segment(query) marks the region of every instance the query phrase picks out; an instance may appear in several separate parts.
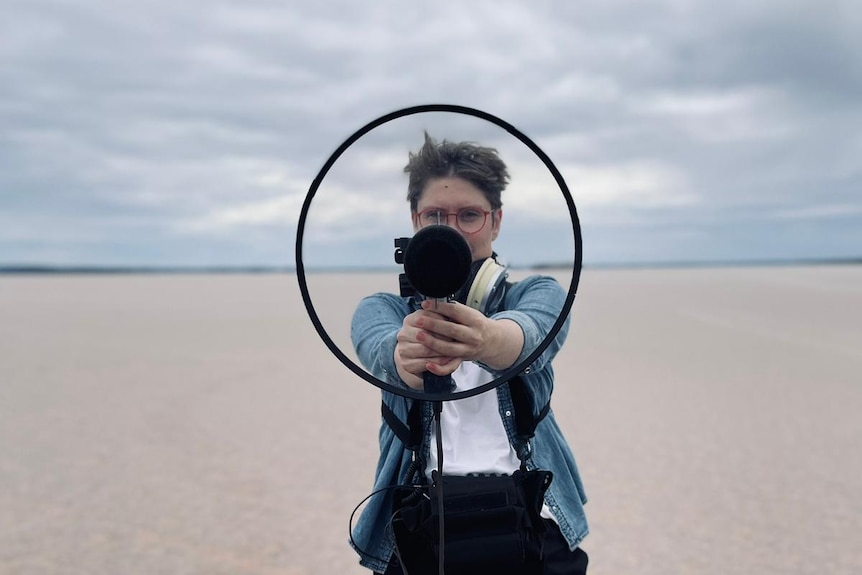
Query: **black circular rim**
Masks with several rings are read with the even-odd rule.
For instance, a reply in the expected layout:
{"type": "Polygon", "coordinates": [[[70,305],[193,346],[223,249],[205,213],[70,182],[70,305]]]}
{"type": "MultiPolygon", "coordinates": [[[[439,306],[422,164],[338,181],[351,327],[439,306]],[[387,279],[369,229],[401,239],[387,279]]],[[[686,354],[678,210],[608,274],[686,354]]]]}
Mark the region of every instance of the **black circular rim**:
{"type": "Polygon", "coordinates": [[[297,229],[295,267],[303,302],[316,331],[330,351],[349,369],[356,375],[382,390],[408,398],[431,401],[449,401],[471,397],[493,389],[519,375],[539,357],[552,342],[565,322],[576,296],[582,264],[582,240],[580,224],[574,202],[562,175],[544,151],[528,137],[509,123],[491,114],[469,107],[447,104],[428,104],[404,108],[384,115],[370,122],[352,134],[329,157],[311,184],[300,213],[297,229]],[[324,328],[314,308],[308,289],[302,255],[302,243],[305,226],[312,200],[326,175],[341,155],[360,138],[375,128],[402,117],[430,112],[448,112],[471,116],[491,122],[514,136],[538,156],[553,176],[564,196],[571,217],[575,248],[572,277],[567,296],[557,320],[543,340],[525,359],[511,367],[492,381],[470,390],[442,393],[429,393],[405,387],[399,387],[381,380],[357,365],[341,351],[324,328]]]}

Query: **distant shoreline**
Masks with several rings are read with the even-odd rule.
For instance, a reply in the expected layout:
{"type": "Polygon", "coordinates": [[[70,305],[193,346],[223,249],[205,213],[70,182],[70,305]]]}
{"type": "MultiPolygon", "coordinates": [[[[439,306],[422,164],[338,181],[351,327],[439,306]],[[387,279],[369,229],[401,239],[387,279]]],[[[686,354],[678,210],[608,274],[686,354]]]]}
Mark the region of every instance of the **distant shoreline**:
{"type": "MultiPolygon", "coordinates": [[[[143,266],[55,265],[23,264],[19,265],[0,265],[0,275],[201,275],[213,274],[217,275],[274,274],[295,274],[296,268],[292,266],[143,266]]],[[[703,261],[635,262],[602,263],[584,264],[584,269],[610,270],[641,269],[669,269],[795,266],[828,265],[862,265],[862,257],[854,258],[793,259],[789,260],[737,260],[703,261]]],[[[306,267],[306,273],[362,273],[389,272],[397,270],[397,266],[351,268],[353,267],[337,267],[310,269],[306,267]]],[[[563,262],[551,262],[529,267],[512,266],[512,269],[548,270],[569,268],[570,264],[563,262]]]]}

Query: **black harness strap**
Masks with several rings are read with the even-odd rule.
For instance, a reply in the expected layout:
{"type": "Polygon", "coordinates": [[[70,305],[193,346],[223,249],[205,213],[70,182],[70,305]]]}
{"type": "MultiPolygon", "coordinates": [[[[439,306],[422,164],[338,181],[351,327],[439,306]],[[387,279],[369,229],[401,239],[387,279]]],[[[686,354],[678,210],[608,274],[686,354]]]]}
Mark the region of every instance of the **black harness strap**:
{"type": "MultiPolygon", "coordinates": [[[[529,440],[534,437],[536,427],[543,420],[550,410],[550,400],[542,408],[536,417],[534,417],[525,383],[519,375],[508,382],[515,413],[515,423],[519,442],[525,446],[529,446],[529,440]]],[[[421,408],[422,401],[414,400],[408,415],[408,423],[401,422],[398,418],[385,403],[381,401],[381,409],[383,417],[386,422],[406,448],[418,454],[424,439],[423,434],[421,408]]],[[[523,463],[529,455],[529,450],[517,454],[523,463]]],[[[513,284],[507,281],[502,288],[507,292],[513,284]]]]}
{"type": "Polygon", "coordinates": [[[381,401],[381,410],[383,418],[399,440],[406,446],[410,439],[410,429],[403,423],[402,423],[384,401],[381,401]]]}
{"type": "MultiPolygon", "coordinates": [[[[544,405],[536,417],[534,417],[525,383],[518,375],[508,382],[514,408],[515,424],[519,441],[526,444],[534,436],[536,427],[543,420],[550,410],[550,401],[544,405]]],[[[381,410],[383,418],[398,438],[407,449],[418,453],[424,439],[423,434],[421,407],[422,401],[414,400],[409,412],[406,424],[400,420],[385,402],[381,402],[381,410]]]]}
{"type": "Polygon", "coordinates": [[[515,425],[517,432],[517,437],[514,445],[517,456],[521,463],[521,470],[527,470],[526,465],[532,454],[532,448],[530,440],[534,437],[536,428],[550,410],[550,399],[542,408],[535,418],[533,414],[525,384],[519,375],[508,382],[515,413],[515,425]]]}
{"type": "Polygon", "coordinates": [[[534,418],[525,384],[519,375],[516,377],[509,381],[509,387],[515,409],[515,422],[519,437],[523,440],[528,440],[534,437],[536,427],[544,418],[550,410],[550,401],[543,406],[538,415],[534,418]]]}
{"type": "Polygon", "coordinates": [[[381,413],[388,426],[392,429],[396,436],[408,450],[417,451],[421,446],[423,440],[422,433],[422,428],[421,401],[414,401],[408,413],[408,420],[406,424],[400,420],[384,401],[381,401],[381,413]]]}

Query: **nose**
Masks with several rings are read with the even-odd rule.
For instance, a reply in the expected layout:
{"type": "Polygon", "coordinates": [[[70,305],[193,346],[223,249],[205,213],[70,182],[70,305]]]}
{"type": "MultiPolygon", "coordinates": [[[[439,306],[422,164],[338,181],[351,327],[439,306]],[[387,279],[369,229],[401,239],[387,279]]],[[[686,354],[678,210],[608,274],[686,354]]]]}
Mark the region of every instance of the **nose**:
{"type": "Polygon", "coordinates": [[[446,213],[445,216],[445,222],[442,222],[442,224],[459,231],[457,224],[457,220],[458,214],[456,213],[446,213]],[[455,218],[455,222],[451,223],[453,218],[455,218]]]}

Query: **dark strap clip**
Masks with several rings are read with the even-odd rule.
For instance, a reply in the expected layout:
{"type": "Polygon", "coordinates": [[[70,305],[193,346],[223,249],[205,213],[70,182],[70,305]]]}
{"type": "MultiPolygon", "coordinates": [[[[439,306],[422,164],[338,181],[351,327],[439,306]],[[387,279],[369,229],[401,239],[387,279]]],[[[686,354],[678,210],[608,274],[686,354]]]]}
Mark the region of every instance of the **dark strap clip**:
{"type": "Polygon", "coordinates": [[[519,460],[522,464],[523,467],[530,458],[532,454],[532,447],[531,443],[529,439],[525,439],[523,440],[519,440],[517,445],[516,454],[519,460]]]}

